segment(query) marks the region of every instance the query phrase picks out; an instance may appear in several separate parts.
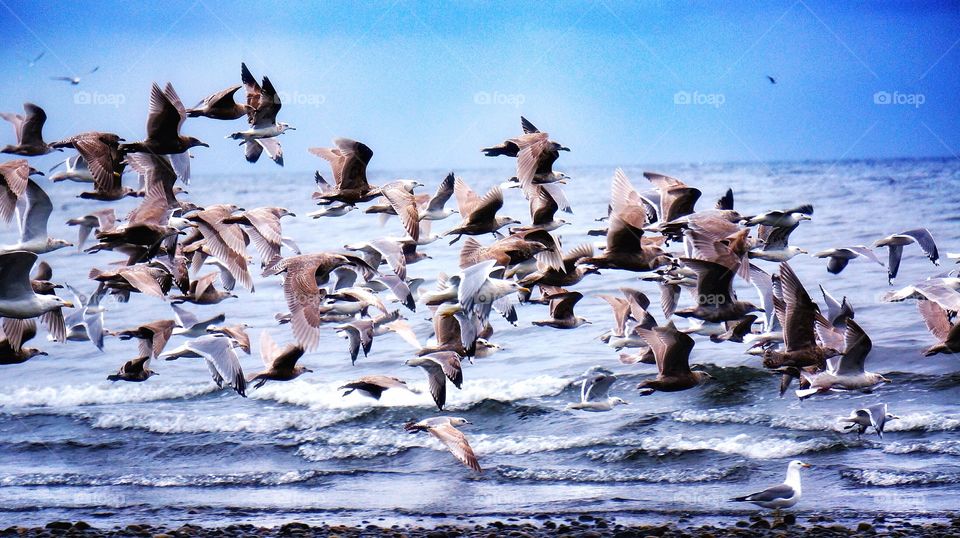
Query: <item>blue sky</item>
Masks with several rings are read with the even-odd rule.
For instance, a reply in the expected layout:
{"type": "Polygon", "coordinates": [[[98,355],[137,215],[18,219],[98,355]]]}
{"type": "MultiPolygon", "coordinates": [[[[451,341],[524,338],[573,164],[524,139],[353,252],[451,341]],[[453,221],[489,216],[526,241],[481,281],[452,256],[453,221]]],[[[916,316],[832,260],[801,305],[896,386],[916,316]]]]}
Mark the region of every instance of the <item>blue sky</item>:
{"type": "MultiPolygon", "coordinates": [[[[518,133],[520,113],[574,150],[562,158],[567,165],[638,165],[678,162],[960,156],[960,8],[950,4],[829,2],[801,1],[741,3],[447,2],[320,3],[293,7],[293,3],[188,1],[75,3],[0,0],[0,28],[4,36],[0,65],[6,77],[0,108],[12,112],[28,99],[48,110],[47,138],[58,138],[83,130],[111,130],[130,140],[143,136],[150,82],[172,82],[188,107],[207,94],[239,82],[239,63],[245,60],[256,76],[268,75],[286,100],[280,119],[298,127],[282,137],[288,170],[306,170],[322,164],[305,150],[342,135],[362,140],[375,150],[374,165],[381,169],[452,168],[490,166],[478,149],[518,133]],[[99,70],[74,87],[48,77],[84,73],[99,64],[99,70]],[[47,53],[31,68],[28,60],[42,51],[47,53]]],[[[225,135],[245,124],[202,119],[188,121],[183,131],[212,143],[212,149],[199,148],[194,161],[197,172],[275,171],[272,162],[249,165],[225,135]]],[[[9,141],[12,133],[0,131],[0,144],[9,141]]]]}

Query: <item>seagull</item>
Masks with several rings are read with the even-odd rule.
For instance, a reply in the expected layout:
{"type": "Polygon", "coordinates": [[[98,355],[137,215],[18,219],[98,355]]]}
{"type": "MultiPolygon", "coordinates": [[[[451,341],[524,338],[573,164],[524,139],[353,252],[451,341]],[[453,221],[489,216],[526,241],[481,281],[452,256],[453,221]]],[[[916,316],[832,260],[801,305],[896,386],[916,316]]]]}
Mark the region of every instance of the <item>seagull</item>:
{"type": "Polygon", "coordinates": [[[49,218],[53,210],[52,204],[49,197],[44,190],[32,180],[28,179],[26,189],[25,204],[17,209],[20,234],[18,242],[12,245],[0,246],[0,252],[26,251],[41,254],[55,251],[64,247],[73,246],[69,241],[49,237],[47,227],[49,218]]]}
{"type": "Polygon", "coordinates": [[[367,167],[373,155],[371,148],[361,142],[346,138],[337,138],[333,140],[335,148],[323,148],[319,147],[307,148],[310,153],[323,159],[329,163],[336,184],[331,186],[316,172],[315,179],[319,190],[313,194],[313,199],[318,200],[318,204],[325,205],[335,202],[351,205],[373,199],[380,195],[379,189],[371,187],[368,182],[366,172],[367,167]]]}
{"type": "Polygon", "coordinates": [[[288,130],[296,130],[292,126],[283,122],[277,122],[276,117],[282,106],[281,100],[271,82],[265,75],[262,79],[262,86],[258,83],[245,65],[241,64],[241,76],[247,95],[249,129],[229,134],[227,138],[241,140],[241,144],[245,146],[245,156],[247,161],[252,163],[258,160],[263,151],[278,165],[283,166],[283,157],[281,144],[274,138],[288,130]]]}
{"type": "Polygon", "coordinates": [[[883,439],[883,432],[886,421],[898,419],[900,418],[888,412],[888,407],[886,403],[880,403],[853,411],[849,417],[840,419],[843,422],[851,423],[844,427],[845,431],[857,430],[858,438],[866,431],[868,427],[873,427],[879,438],[883,439]]]}
{"type": "Polygon", "coordinates": [[[304,350],[301,346],[294,344],[288,344],[281,348],[275,342],[268,331],[262,331],[260,335],[260,357],[264,364],[265,370],[247,377],[246,383],[255,383],[254,388],[259,388],[269,380],[278,381],[290,381],[305,373],[314,371],[296,363],[304,355],[304,350]]]}
{"type": "Polygon", "coordinates": [[[574,310],[575,305],[584,297],[581,292],[561,290],[557,293],[546,296],[550,303],[550,311],[551,319],[536,321],[532,321],[533,325],[551,327],[561,329],[572,329],[591,322],[584,318],[575,315],[574,310]]]}
{"type": "Polygon", "coordinates": [[[212,317],[201,320],[196,315],[181,307],[175,304],[171,304],[176,324],[172,331],[173,335],[183,336],[191,338],[201,336],[207,333],[207,329],[212,325],[223,322],[226,318],[225,314],[221,313],[212,317]]]}
{"type": "Polygon", "coordinates": [[[477,312],[481,321],[486,320],[490,310],[496,301],[509,295],[517,292],[529,294],[529,290],[514,281],[501,278],[504,270],[496,266],[496,261],[488,260],[469,267],[461,271],[457,295],[458,302],[465,312],[477,312]]]}
{"type": "MultiPolygon", "coordinates": [[[[623,170],[618,168],[615,173],[612,183],[610,203],[609,227],[606,236],[606,247],[601,255],[582,257],[576,264],[587,264],[600,269],[606,268],[633,271],[648,271],[671,261],[660,246],[663,240],[653,240],[643,237],[645,226],[647,222],[647,214],[639,195],[630,182],[623,170]]],[[[668,206],[666,209],[674,214],[682,213],[684,204],[668,206]]]]}
{"type": "Polygon", "coordinates": [[[552,168],[553,164],[559,157],[559,151],[570,151],[568,148],[550,139],[548,133],[542,132],[528,120],[521,116],[521,126],[524,134],[515,138],[508,139],[499,145],[486,148],[480,150],[488,157],[503,155],[517,158],[517,177],[525,193],[532,183],[556,181],[559,174],[554,172],[552,168]]]}
{"type": "Polygon", "coordinates": [[[139,356],[143,357],[156,358],[160,356],[163,351],[173,332],[176,323],[172,320],[158,320],[125,330],[108,333],[118,337],[122,340],[137,339],[139,343],[139,356]]]}
{"type": "MultiPolygon", "coordinates": [[[[47,356],[48,353],[36,348],[23,347],[22,344],[34,338],[36,334],[36,324],[29,320],[22,327],[22,334],[19,334],[20,341],[16,342],[7,337],[1,325],[0,328],[0,365],[5,365],[20,364],[25,362],[36,356],[47,356]]],[[[3,325],[7,325],[8,321],[5,320],[3,325]]]]}
{"type": "Polygon", "coordinates": [[[42,130],[47,117],[43,109],[36,105],[28,102],[23,105],[25,114],[21,115],[10,113],[0,113],[0,117],[13,125],[17,143],[13,145],[7,145],[0,149],[0,153],[7,153],[25,156],[41,156],[59,150],[43,141],[42,130]]]}
{"type": "Polygon", "coordinates": [[[280,220],[286,216],[297,217],[294,213],[282,207],[260,207],[249,210],[241,210],[240,213],[228,216],[222,220],[222,224],[239,224],[243,226],[246,234],[250,239],[260,256],[262,265],[266,265],[271,260],[279,256],[283,240],[280,220]]]}
{"type": "Polygon", "coordinates": [[[813,206],[809,204],[805,204],[794,208],[770,211],[750,217],[745,217],[742,222],[748,226],[761,225],[792,228],[800,222],[806,220],[811,220],[813,213],[813,206]]]}
{"type": "Polygon", "coordinates": [[[29,166],[25,159],[14,159],[0,164],[0,220],[7,224],[12,218],[19,201],[27,189],[29,176],[33,174],[43,174],[29,166]]]}
{"type": "Polygon", "coordinates": [[[787,261],[800,254],[808,254],[806,250],[799,247],[788,245],[789,237],[792,232],[799,226],[799,220],[790,226],[774,226],[760,225],[758,231],[758,238],[762,242],[762,246],[751,249],[748,253],[749,258],[756,258],[774,262],[780,262],[787,261]]]}
{"type": "Polygon", "coordinates": [[[246,397],[246,381],[239,360],[229,338],[222,335],[205,335],[189,341],[175,349],[165,353],[159,356],[169,361],[182,357],[202,357],[205,361],[215,383],[221,388],[228,386],[232,388],[242,397],[246,397]]]}
{"type": "Polygon", "coordinates": [[[567,404],[566,409],[571,410],[578,410],[594,412],[611,411],[616,405],[625,405],[629,403],[621,398],[608,396],[609,389],[616,380],[616,376],[605,370],[597,370],[593,369],[587,370],[587,375],[581,383],[580,402],[567,404]]]}
{"type": "Polygon", "coordinates": [[[729,499],[735,502],[748,502],[764,508],[773,508],[778,516],[781,508],[789,508],[795,505],[800,499],[802,495],[800,473],[800,468],[810,468],[809,464],[797,460],[793,460],[788,464],[785,482],[781,484],[750,495],[729,499]]]}
{"type": "MultiPolygon", "coordinates": [[[[70,83],[72,85],[79,85],[82,79],[78,76],[56,76],[54,77],[50,77],[51,80],[65,81],[70,83]]],[[[100,66],[96,66],[86,74],[88,75],[92,74],[98,71],[99,67],[100,66]]]]}
{"type": "Polygon", "coordinates": [[[187,109],[186,112],[188,117],[205,117],[220,120],[234,120],[247,115],[255,110],[250,104],[239,104],[235,102],[234,95],[241,86],[235,85],[206,97],[193,108],[187,109]]]}
{"type": "Polygon", "coordinates": [[[83,216],[66,221],[67,226],[78,226],[78,235],[77,246],[78,252],[83,250],[83,247],[91,231],[109,231],[115,228],[117,220],[114,208],[104,208],[89,213],[83,216]]]}
{"type": "Polygon", "coordinates": [[[441,416],[427,419],[416,422],[412,421],[404,425],[404,429],[411,433],[426,431],[441,441],[457,460],[478,473],[482,471],[475,455],[466,438],[456,427],[471,423],[464,418],[456,417],[441,416]]]}
{"type": "Polygon", "coordinates": [[[829,258],[827,265],[828,272],[832,274],[840,274],[850,261],[859,257],[864,257],[877,263],[883,267],[883,263],[870,248],[862,245],[857,246],[832,248],[815,253],[813,257],[822,258],[829,258]]]}
{"type": "Polygon", "coordinates": [[[152,83],[150,102],[146,127],[147,136],[143,141],[121,144],[119,148],[122,153],[148,153],[156,155],[177,155],[174,164],[177,169],[182,169],[189,164],[189,156],[184,154],[191,148],[198,146],[209,147],[209,145],[194,137],[185,136],[180,134],[180,130],[186,118],[186,111],[179,97],[171,84],[167,84],[163,91],[156,83],[152,83]]]}
{"type": "Polygon", "coordinates": [[[445,209],[446,202],[454,195],[455,189],[455,175],[451,171],[440,184],[435,194],[429,200],[425,208],[421,208],[419,216],[420,220],[442,220],[458,212],[458,209],[445,209]]]}
{"type": "Polygon", "coordinates": [[[307,216],[316,219],[324,217],[340,217],[358,208],[354,205],[342,204],[335,206],[329,206],[313,212],[307,213],[307,216]]]}
{"type": "Polygon", "coordinates": [[[946,310],[956,312],[960,311],[960,278],[952,277],[937,277],[924,280],[898,290],[885,293],[881,298],[881,302],[900,302],[908,299],[927,300],[935,302],[946,310]]]}
{"type": "Polygon", "coordinates": [[[706,372],[697,370],[691,370],[689,364],[689,356],[694,346],[694,341],[689,335],[677,330],[674,324],[670,322],[665,326],[648,329],[639,328],[635,331],[646,341],[654,354],[658,370],[658,374],[655,379],[643,381],[636,386],[642,395],[650,395],[656,391],[671,392],[686,390],[697,386],[708,379],[714,378],[706,372]]]}
{"type": "Polygon", "coordinates": [[[32,59],[30,59],[28,63],[28,67],[34,67],[45,54],[47,50],[42,50],[37,56],[32,59]]]}
{"type": "Polygon", "coordinates": [[[777,82],[775,78],[769,75],[766,75],[766,77],[771,84],[777,84],[777,82]]]}
{"type": "Polygon", "coordinates": [[[115,382],[118,381],[141,382],[145,381],[152,376],[159,374],[150,369],[151,356],[143,356],[130,360],[123,364],[116,374],[107,376],[107,380],[115,382]]]}
{"type": "Polygon", "coordinates": [[[924,253],[931,261],[934,265],[938,265],[939,256],[937,246],[930,232],[925,228],[918,228],[891,235],[876,241],[874,246],[877,247],[887,246],[889,251],[888,264],[888,283],[892,283],[892,281],[897,275],[902,255],[903,246],[917,242],[924,253]]]}
{"type": "MultiPolygon", "coordinates": [[[[816,338],[815,327],[816,314],[819,310],[788,263],[780,263],[780,277],[783,299],[783,308],[777,307],[776,311],[784,313],[777,316],[782,324],[785,349],[781,350],[768,349],[764,352],[763,367],[774,370],[784,367],[804,368],[809,367],[825,368],[827,359],[836,355],[840,350],[829,349],[819,345],[816,338]]],[[[778,300],[774,295],[773,302],[778,300]]]]}
{"type": "Polygon", "coordinates": [[[3,328],[10,342],[16,342],[16,348],[24,341],[26,320],[39,316],[44,321],[51,335],[59,342],[64,342],[66,333],[61,308],[74,308],[72,303],[53,294],[35,294],[31,283],[30,272],[38,257],[35,253],[23,251],[0,253],[0,317],[13,319],[3,328]]]}
{"type": "Polygon", "coordinates": [[[66,341],[91,341],[99,351],[103,352],[105,330],[103,326],[105,309],[98,304],[102,297],[98,292],[89,298],[68,284],[66,287],[74,294],[74,304],[77,309],[67,316],[64,321],[67,330],[66,341]]]}
{"type": "Polygon", "coordinates": [[[795,392],[801,400],[817,394],[832,391],[862,390],[867,391],[881,384],[891,382],[882,375],[864,370],[864,363],[873,346],[870,339],[857,322],[852,319],[848,318],[846,322],[845,345],[842,356],[838,359],[832,359],[827,362],[827,368],[823,371],[815,373],[802,372],[803,378],[802,388],[795,392]]]}
{"type": "Polygon", "coordinates": [[[86,162],[80,154],[69,157],[65,160],[58,163],[47,171],[52,174],[48,177],[52,182],[71,181],[81,183],[94,183],[94,178],[86,162]],[[62,165],[64,166],[64,170],[51,173],[62,165]]]}
{"type": "Polygon", "coordinates": [[[57,173],[50,177],[55,182],[62,179],[70,179],[77,181],[77,172],[84,172],[91,177],[95,187],[95,192],[81,193],[80,198],[112,201],[134,195],[135,191],[122,185],[121,179],[127,163],[120,150],[120,144],[123,140],[117,134],[93,131],[79,134],[51,144],[54,148],[71,148],[76,149],[80,158],[75,162],[73,178],[69,173],[71,172],[70,161],[66,161],[67,173],[59,177],[57,173]]]}
{"type": "Polygon", "coordinates": [[[369,375],[346,383],[337,389],[342,390],[346,389],[342,396],[346,396],[355,391],[374,399],[379,400],[383,393],[387,390],[394,388],[401,388],[416,393],[417,391],[408,387],[406,382],[395,377],[382,375],[369,375]]]}
{"type": "Polygon", "coordinates": [[[952,354],[960,352],[960,324],[952,324],[946,310],[934,301],[926,300],[919,300],[917,306],[928,330],[940,341],[923,351],[923,356],[933,356],[941,353],[952,354]]]}
{"type": "Polygon", "coordinates": [[[249,355],[251,353],[250,338],[246,331],[250,327],[245,323],[230,325],[211,325],[206,328],[206,333],[211,334],[220,334],[230,338],[234,346],[240,349],[249,355]]]}
{"type": "Polygon", "coordinates": [[[459,356],[456,352],[448,351],[439,351],[404,361],[406,366],[423,368],[427,375],[429,390],[438,408],[442,410],[446,400],[446,380],[449,379],[460,390],[463,381],[461,365],[459,356]]]}
{"type": "Polygon", "coordinates": [[[508,216],[497,216],[496,213],[502,208],[504,201],[502,191],[499,186],[494,186],[486,195],[481,198],[459,176],[455,181],[454,189],[460,214],[462,219],[461,223],[443,234],[443,236],[457,236],[451,241],[452,245],[463,235],[481,235],[495,232],[505,226],[512,224],[520,224],[520,222],[508,216]]]}
{"type": "Polygon", "coordinates": [[[721,264],[710,261],[687,258],[680,258],[681,262],[688,268],[694,271],[697,276],[697,285],[696,290],[697,306],[676,310],[674,314],[681,317],[692,317],[714,323],[739,320],[751,312],[758,311],[758,307],[752,303],[745,301],[738,301],[732,292],[732,283],[736,270],[721,264]]]}
{"type": "Polygon", "coordinates": [[[320,288],[317,284],[326,284],[332,271],[337,268],[346,265],[366,264],[361,259],[340,254],[319,253],[299,255],[284,258],[269,266],[263,272],[264,277],[284,273],[283,287],[287,305],[292,315],[291,324],[295,338],[308,351],[315,349],[319,342],[319,330],[321,322],[319,308],[326,295],[326,291],[320,288]]]}

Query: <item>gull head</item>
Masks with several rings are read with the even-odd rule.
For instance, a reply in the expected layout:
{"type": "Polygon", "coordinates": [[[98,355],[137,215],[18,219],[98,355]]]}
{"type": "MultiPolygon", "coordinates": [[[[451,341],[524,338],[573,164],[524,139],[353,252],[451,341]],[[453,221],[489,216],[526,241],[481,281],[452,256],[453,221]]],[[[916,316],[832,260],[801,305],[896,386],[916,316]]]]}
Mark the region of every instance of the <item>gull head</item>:
{"type": "Polygon", "coordinates": [[[450,417],[449,420],[450,424],[454,426],[459,426],[472,423],[461,417],[450,417]]]}
{"type": "Polygon", "coordinates": [[[47,241],[47,246],[48,252],[56,250],[67,247],[75,246],[71,242],[60,239],[48,238],[47,241]]]}
{"type": "Polygon", "coordinates": [[[798,471],[802,468],[809,468],[812,466],[806,463],[799,460],[792,460],[788,465],[788,470],[794,470],[798,471]]]}
{"type": "Polygon", "coordinates": [[[626,401],[619,397],[612,397],[611,396],[610,401],[611,406],[622,405],[629,405],[629,402],[626,401]]]}
{"type": "Polygon", "coordinates": [[[197,146],[208,147],[210,145],[194,137],[188,137],[187,142],[187,149],[197,146]]]}
{"type": "Polygon", "coordinates": [[[72,302],[55,295],[39,295],[38,297],[45,307],[50,306],[49,310],[66,307],[67,308],[74,308],[75,306],[72,302]]]}
{"type": "Polygon", "coordinates": [[[286,123],[282,122],[277,122],[276,124],[276,128],[278,133],[282,133],[286,131],[287,130],[296,130],[296,128],[286,123]]]}

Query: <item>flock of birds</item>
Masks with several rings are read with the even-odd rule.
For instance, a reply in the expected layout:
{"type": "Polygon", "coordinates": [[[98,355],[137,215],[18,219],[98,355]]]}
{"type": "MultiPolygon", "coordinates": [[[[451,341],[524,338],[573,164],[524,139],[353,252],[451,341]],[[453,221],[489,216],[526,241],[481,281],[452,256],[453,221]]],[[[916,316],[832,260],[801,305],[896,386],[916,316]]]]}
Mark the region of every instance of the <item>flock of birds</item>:
{"type": "MultiPolygon", "coordinates": [[[[497,352],[491,320],[495,313],[515,325],[521,305],[549,305],[549,316],[533,323],[545,330],[571,330],[589,322],[574,312],[583,295],[569,288],[606,270],[631,271],[659,286],[659,313],[643,291],[622,287],[622,294],[600,296],[611,305],[614,324],[601,338],[625,364],[654,364],[657,375],[638,384],[640,395],[690,390],[711,379],[709,373],[689,367],[697,334],[719,344],[746,343],[761,365],[779,376],[781,397],[797,379],[800,399],[836,391],[871,391],[889,380],[865,369],[872,343],[846,298],[835,299],[821,286],[823,309],[814,301],[788,262],[806,251],[790,244],[791,234],[814,213],[811,205],[741,215],[729,190],[711,209],[695,209],[702,191],[675,178],[648,171],[646,189],[637,190],[621,169],[615,171],[605,227],[589,233],[601,237],[602,245],[584,244],[565,250],[552,232],[565,224],[560,214],[573,211],[561,187],[571,178],[552,168],[565,148],[522,117],[522,134],[482,150],[487,156],[516,158],[516,176],[482,194],[452,173],[442,180],[433,195],[420,193],[417,180],[397,180],[381,186],[370,185],[365,172],[374,152],[362,142],[339,137],[330,148],[309,149],[329,164],[332,182],[316,172],[315,218],[337,218],[365,204],[364,213],[398,217],[406,234],[347,245],[342,251],[304,253],[282,231],[282,218],[295,215],[281,207],[240,208],[229,203],[200,207],[182,198],[179,184],[190,181],[190,149],[208,144],[181,133],[186,119],[248,120],[249,128],[226,135],[243,146],[246,159],[255,163],[263,153],[282,166],[284,156],[278,137],[294,127],[276,120],[282,103],[267,76],[259,84],[244,64],[241,71],[246,102],[234,101],[241,84],[211,95],[187,110],[172,86],[152,85],[145,139],[131,143],[110,132],[85,132],[48,144],[41,133],[47,116],[40,107],[26,102],[23,115],[0,114],[15,127],[16,141],[1,152],[25,157],[0,163],[0,219],[8,223],[17,215],[19,242],[0,248],[0,364],[19,364],[45,352],[24,345],[37,333],[37,317],[55,341],[89,341],[102,350],[105,337],[139,340],[139,354],[107,379],[142,383],[155,374],[153,361],[202,357],[215,383],[245,396],[249,385],[288,381],[312,371],[297,362],[317,348],[325,325],[347,340],[352,362],[370,353],[374,338],[393,331],[416,349],[405,365],[423,369],[436,408],[444,409],[448,382],[459,389],[464,381],[462,363],[497,352]],[[68,150],[76,151],[50,179],[83,183],[79,197],[103,202],[102,208],[66,221],[79,229],[77,247],[88,253],[115,251],[127,257],[121,262],[103,262],[89,271],[97,291],[88,296],[69,286],[73,301],[60,298],[51,267],[38,257],[73,244],[48,234],[52,205],[27,158],[68,150]],[[278,324],[289,325],[293,341],[280,346],[266,330],[258,338],[264,370],[245,376],[238,353],[252,353],[244,323],[227,324],[223,315],[202,319],[181,304],[211,305],[236,296],[239,287],[253,293],[251,242],[264,277],[280,278],[288,311],[277,315],[278,324]],[[125,303],[133,293],[171,302],[171,317],[123,330],[105,330],[103,300],[107,295],[125,303]],[[424,279],[408,276],[408,267],[429,256],[418,248],[443,238],[452,245],[461,239],[459,266],[437,276],[435,289],[420,291],[424,279]],[[413,312],[422,305],[431,311],[434,337],[422,345],[392,301],[413,312]],[[506,193],[515,191],[530,202],[530,223],[499,214],[506,193]],[[138,206],[121,220],[108,204],[129,196],[142,198],[138,206]],[[756,303],[743,300],[734,291],[735,278],[751,283],[758,293],[756,303]],[[441,234],[431,233],[431,224],[459,214],[460,222],[441,234]],[[126,167],[140,176],[137,189],[122,184],[126,167]],[[175,335],[187,339],[172,350],[166,345],[175,335]],[[688,326],[678,327],[673,318],[688,318],[688,326]],[[84,249],[91,232],[97,242],[84,249]]],[[[960,325],[953,324],[960,307],[960,279],[942,274],[885,295],[884,301],[917,300],[919,311],[936,340],[924,355],[960,352],[960,325]]],[[[462,463],[479,472],[481,467],[460,427],[470,423],[460,417],[438,416],[405,424],[406,431],[432,433],[462,463]]],[[[593,367],[582,377],[580,401],[568,405],[570,410],[605,412],[628,402],[608,394],[617,378],[608,368],[593,367]]],[[[887,247],[889,281],[895,279],[905,248],[915,243],[935,265],[940,257],[931,233],[921,227],[879,239],[873,247],[887,247]]],[[[792,506],[800,498],[800,461],[792,461],[784,484],[736,500],[776,509],[792,506]]],[[[344,395],[355,392],[377,399],[387,390],[414,390],[398,377],[371,373],[343,385],[344,395]]],[[[884,264],[870,247],[855,244],[818,252],[830,273],[839,273],[856,258],[884,264]]],[[[872,427],[882,437],[885,422],[894,418],[883,403],[852,412],[848,428],[862,434],[872,427]]]]}

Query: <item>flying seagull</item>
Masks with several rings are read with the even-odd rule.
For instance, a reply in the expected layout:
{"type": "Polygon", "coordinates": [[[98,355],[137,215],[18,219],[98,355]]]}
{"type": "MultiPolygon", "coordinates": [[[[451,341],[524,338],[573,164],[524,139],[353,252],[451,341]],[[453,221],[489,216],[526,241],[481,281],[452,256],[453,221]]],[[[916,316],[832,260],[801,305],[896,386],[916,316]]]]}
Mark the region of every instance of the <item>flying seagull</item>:
{"type": "Polygon", "coordinates": [[[849,417],[841,419],[841,421],[851,423],[843,428],[847,431],[857,430],[858,438],[866,431],[868,427],[873,427],[878,436],[882,439],[885,423],[890,420],[900,419],[892,414],[888,413],[888,407],[886,403],[880,403],[853,411],[849,417]]]}
{"type": "Polygon", "coordinates": [[[627,405],[628,402],[618,397],[609,397],[608,391],[617,378],[611,373],[601,368],[594,367],[587,371],[586,376],[582,381],[579,402],[567,404],[566,408],[570,410],[580,410],[594,412],[611,411],[616,405],[627,405]]]}
{"type": "Polygon", "coordinates": [[[477,472],[482,471],[477,459],[465,436],[456,427],[471,423],[464,418],[443,416],[426,419],[416,422],[411,421],[404,426],[405,430],[411,433],[423,431],[428,432],[441,441],[446,447],[461,463],[477,472]]]}
{"type": "MultiPolygon", "coordinates": [[[[64,81],[68,82],[72,85],[79,85],[81,81],[81,77],[76,75],[72,76],[61,76],[49,77],[53,80],[64,81]]],[[[94,73],[98,71],[99,67],[100,66],[96,66],[86,74],[89,75],[94,73]]]]}
{"type": "Polygon", "coordinates": [[[936,244],[930,232],[925,228],[918,228],[885,237],[875,242],[874,247],[887,246],[889,251],[888,266],[888,283],[892,283],[892,279],[896,278],[901,260],[903,247],[916,242],[934,265],[938,265],[939,255],[936,244]]]}

